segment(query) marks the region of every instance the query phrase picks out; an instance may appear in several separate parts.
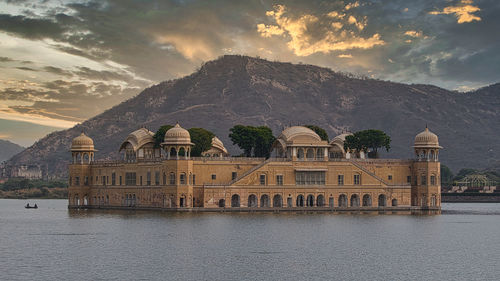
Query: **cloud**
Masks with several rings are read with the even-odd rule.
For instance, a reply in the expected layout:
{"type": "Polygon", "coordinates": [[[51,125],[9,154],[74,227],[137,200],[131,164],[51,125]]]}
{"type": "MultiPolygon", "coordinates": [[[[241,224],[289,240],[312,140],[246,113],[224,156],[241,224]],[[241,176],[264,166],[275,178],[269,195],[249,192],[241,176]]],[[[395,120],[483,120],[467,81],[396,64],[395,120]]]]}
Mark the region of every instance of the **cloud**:
{"type": "Polygon", "coordinates": [[[463,0],[455,6],[450,6],[446,7],[441,11],[432,11],[428,13],[433,15],[446,14],[454,14],[457,18],[457,22],[460,24],[475,21],[481,21],[480,17],[473,14],[474,13],[480,11],[480,8],[476,6],[472,6],[473,0],[463,0]]]}
{"type": "Polygon", "coordinates": [[[34,71],[34,72],[38,71],[38,70],[28,67],[16,67],[16,69],[28,71],[34,71]]]}
{"type": "Polygon", "coordinates": [[[73,75],[71,72],[58,67],[51,66],[47,66],[43,68],[44,71],[55,74],[68,77],[72,77],[73,75]]]}
{"type": "Polygon", "coordinates": [[[8,57],[0,57],[0,62],[10,62],[14,61],[14,60],[8,57]]]}
{"type": "MultiPolygon", "coordinates": [[[[276,5],[272,11],[267,11],[266,15],[274,19],[277,25],[258,25],[258,31],[262,37],[270,37],[275,30],[281,30],[288,35],[290,39],[287,43],[288,48],[293,51],[296,56],[308,56],[317,53],[329,53],[333,51],[342,51],[352,49],[369,49],[379,45],[384,45],[385,43],[381,38],[380,34],[376,33],[370,37],[366,38],[361,37],[351,30],[333,31],[329,28],[321,28],[322,23],[318,17],[310,14],[305,14],[295,18],[286,15],[286,7],[282,5],[276,5]],[[314,32],[319,33],[316,37],[314,32]],[[312,31],[316,27],[317,30],[312,31]]],[[[360,30],[364,28],[365,23],[359,23],[353,16],[349,16],[347,22],[356,26],[360,30]]],[[[339,16],[335,14],[330,13],[326,15],[330,18],[339,16]]]]}
{"type": "Polygon", "coordinates": [[[423,36],[423,32],[421,31],[409,30],[404,33],[404,35],[405,35],[416,38],[418,37],[422,37],[423,36]]]}
{"type": "Polygon", "coordinates": [[[340,54],[336,56],[339,58],[352,58],[354,57],[350,54],[340,54]]]}

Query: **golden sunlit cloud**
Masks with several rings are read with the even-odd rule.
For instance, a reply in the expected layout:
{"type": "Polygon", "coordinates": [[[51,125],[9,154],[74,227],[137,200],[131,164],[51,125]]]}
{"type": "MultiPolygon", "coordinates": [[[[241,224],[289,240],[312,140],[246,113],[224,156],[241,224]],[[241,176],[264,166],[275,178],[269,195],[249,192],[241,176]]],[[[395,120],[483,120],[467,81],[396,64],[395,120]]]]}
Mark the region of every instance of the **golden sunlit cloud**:
{"type": "Polygon", "coordinates": [[[441,11],[432,11],[428,13],[433,15],[446,14],[455,14],[458,20],[457,22],[460,24],[475,21],[481,21],[481,18],[473,14],[481,9],[476,6],[472,6],[473,2],[472,0],[463,0],[456,6],[450,6],[446,7],[441,11]]]}
{"type": "Polygon", "coordinates": [[[357,0],[356,2],[348,4],[345,6],[345,10],[350,10],[351,8],[355,8],[360,6],[359,2],[357,0]]]}
{"type": "Polygon", "coordinates": [[[157,37],[156,40],[158,43],[165,44],[169,44],[173,45],[176,50],[186,58],[190,60],[204,60],[215,57],[216,55],[210,46],[207,45],[205,40],[189,34],[182,35],[178,34],[171,34],[167,35],[162,35],[157,37]]]}
{"type": "Polygon", "coordinates": [[[350,58],[354,57],[350,54],[341,54],[336,57],[340,58],[350,58]]]}
{"type": "Polygon", "coordinates": [[[348,22],[351,24],[356,26],[360,31],[364,29],[366,26],[366,19],[363,21],[358,21],[355,17],[351,15],[350,17],[349,15],[348,22]]]}
{"type": "Polygon", "coordinates": [[[274,35],[282,35],[284,32],[284,30],[277,26],[267,25],[263,24],[259,24],[257,25],[258,31],[262,37],[271,37],[274,35]]]}
{"type": "MultiPolygon", "coordinates": [[[[336,22],[328,24],[336,30],[329,29],[323,30],[323,36],[318,38],[311,35],[309,27],[313,24],[319,24],[319,18],[313,15],[305,14],[297,18],[288,17],[285,13],[287,8],[282,5],[276,5],[272,11],[266,12],[266,15],[273,18],[277,25],[271,25],[257,24],[257,30],[261,36],[267,38],[276,35],[280,35],[287,34],[290,39],[287,43],[288,48],[293,51],[296,56],[308,56],[317,53],[329,53],[332,51],[341,51],[351,49],[369,49],[375,46],[386,44],[377,33],[368,38],[360,37],[350,30],[340,30],[342,27],[336,22]]],[[[361,22],[357,21],[353,16],[349,16],[347,22],[356,26],[361,31],[366,25],[366,18],[361,22]]],[[[339,18],[338,13],[331,12],[326,15],[331,18],[339,18]]]]}
{"type": "Polygon", "coordinates": [[[36,114],[25,114],[19,113],[11,109],[3,107],[0,107],[0,119],[19,121],[27,122],[40,125],[61,128],[70,128],[79,123],[77,122],[71,121],[51,118],[44,116],[36,114]]]}
{"type": "Polygon", "coordinates": [[[405,35],[416,38],[418,37],[422,37],[424,32],[420,31],[409,30],[404,33],[404,35],[405,35]]]}

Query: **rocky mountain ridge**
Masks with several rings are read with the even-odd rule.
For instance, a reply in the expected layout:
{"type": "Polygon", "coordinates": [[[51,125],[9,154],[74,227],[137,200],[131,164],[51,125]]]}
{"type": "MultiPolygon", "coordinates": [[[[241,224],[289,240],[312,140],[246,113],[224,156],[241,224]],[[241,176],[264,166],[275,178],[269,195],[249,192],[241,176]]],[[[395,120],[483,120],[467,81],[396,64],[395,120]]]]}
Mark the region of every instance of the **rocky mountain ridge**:
{"type": "Polygon", "coordinates": [[[382,157],[411,158],[414,136],[425,128],[426,124],[440,137],[440,143],[444,148],[440,156],[442,162],[455,170],[464,167],[484,168],[496,164],[500,153],[499,130],[500,83],[467,93],[454,92],[431,85],[404,84],[370,79],[360,79],[325,68],[309,65],[273,62],[257,58],[230,55],[206,63],[196,72],[186,77],[157,84],[146,89],[136,96],[68,130],[51,133],[11,159],[10,164],[30,163],[49,164],[49,172],[62,176],[66,174],[71,140],[83,131],[93,138],[97,149],[96,159],[113,159],[117,157],[120,144],[130,132],[144,126],[154,131],[163,124],[174,124],[177,120],[185,128],[202,127],[212,131],[221,139],[232,154],[240,154],[239,148],[232,146],[228,137],[229,129],[236,124],[255,125],[268,125],[277,136],[288,125],[305,124],[314,124],[327,129],[330,139],[346,130],[355,131],[372,128],[383,130],[392,137],[391,151],[382,157]]]}

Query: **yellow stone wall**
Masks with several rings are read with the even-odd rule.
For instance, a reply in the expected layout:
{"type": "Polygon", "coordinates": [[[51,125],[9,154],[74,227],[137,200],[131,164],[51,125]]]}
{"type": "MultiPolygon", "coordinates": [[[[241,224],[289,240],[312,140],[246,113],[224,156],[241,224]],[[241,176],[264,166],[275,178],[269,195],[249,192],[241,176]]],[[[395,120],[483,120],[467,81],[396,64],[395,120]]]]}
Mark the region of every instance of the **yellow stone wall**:
{"type": "Polygon", "coordinates": [[[440,207],[439,162],[416,162],[409,160],[380,160],[304,161],[283,161],[269,160],[265,162],[258,160],[232,158],[228,160],[165,160],[160,162],[140,163],[111,163],[86,165],[74,164],[68,167],[72,179],[69,191],[69,205],[76,206],[75,195],[81,200],[81,206],[85,196],[89,206],[107,206],[122,207],[129,206],[159,208],[180,207],[182,197],[185,207],[219,208],[220,199],[225,199],[225,208],[231,208],[231,197],[236,194],[240,197],[240,207],[248,207],[248,197],[252,194],[256,195],[259,207],[262,195],[269,195],[269,207],[273,207],[273,199],[275,195],[281,195],[283,207],[287,207],[287,198],[292,197],[292,207],[296,207],[297,197],[312,195],[316,203],[319,195],[324,196],[324,206],[328,208],[330,197],[333,197],[334,207],[339,207],[339,195],[347,195],[347,207],[351,206],[351,197],[356,194],[359,199],[359,205],[363,206],[363,195],[370,195],[372,207],[379,207],[378,198],[382,194],[386,197],[385,206],[392,207],[393,199],[397,199],[397,206],[422,206],[421,202],[412,203],[412,197],[420,198],[424,195],[428,207],[432,196],[436,194],[440,207]],[[303,170],[325,171],[325,185],[296,186],[295,173],[303,170]],[[136,186],[125,186],[125,172],[136,172],[136,186]],[[423,186],[420,182],[419,174],[427,175],[427,184],[423,186]],[[175,171],[176,179],[175,184],[171,186],[169,174],[175,171]],[[180,173],[186,173],[186,184],[180,184],[180,173]],[[277,185],[276,175],[283,175],[283,185],[277,185]],[[436,174],[436,185],[430,185],[431,174],[436,174]],[[338,175],[344,175],[344,185],[338,185],[338,175]],[[354,184],[354,175],[360,175],[361,184],[354,184]],[[159,186],[155,182],[155,171],[160,173],[159,186]],[[265,185],[260,185],[260,175],[266,175],[265,185]],[[231,185],[233,171],[237,173],[237,180],[231,185]],[[147,185],[147,172],[151,172],[151,184],[147,185]],[[85,187],[83,178],[89,176],[89,184],[85,187]],[[116,174],[116,183],[112,186],[112,173],[116,174]],[[80,176],[80,185],[76,186],[74,178],[80,176]],[[195,183],[189,180],[190,174],[195,176],[195,183]],[[133,201],[127,200],[127,196],[135,196],[133,201]],[[252,169],[256,169],[245,176],[241,177],[252,169]],[[166,176],[166,185],[163,181],[164,172],[166,176]],[[101,181],[104,175],[106,184],[101,181]],[[119,182],[120,175],[122,179],[121,186],[119,182]],[[409,177],[411,177],[411,183],[407,183],[409,177]],[[413,183],[417,178],[417,185],[413,183]]]}

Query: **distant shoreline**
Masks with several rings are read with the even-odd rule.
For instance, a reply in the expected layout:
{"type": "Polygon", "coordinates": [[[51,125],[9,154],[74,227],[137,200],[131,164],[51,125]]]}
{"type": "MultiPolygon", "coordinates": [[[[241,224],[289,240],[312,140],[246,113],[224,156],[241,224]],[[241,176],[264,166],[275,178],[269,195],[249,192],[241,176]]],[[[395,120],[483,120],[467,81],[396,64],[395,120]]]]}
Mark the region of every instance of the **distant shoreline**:
{"type": "Polygon", "coordinates": [[[68,199],[68,189],[59,187],[57,188],[35,188],[14,190],[8,191],[4,191],[0,190],[0,199],[68,199]]]}
{"type": "Polygon", "coordinates": [[[500,193],[441,193],[441,199],[442,203],[500,203],[500,193]]]}

